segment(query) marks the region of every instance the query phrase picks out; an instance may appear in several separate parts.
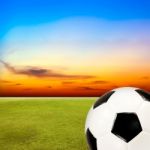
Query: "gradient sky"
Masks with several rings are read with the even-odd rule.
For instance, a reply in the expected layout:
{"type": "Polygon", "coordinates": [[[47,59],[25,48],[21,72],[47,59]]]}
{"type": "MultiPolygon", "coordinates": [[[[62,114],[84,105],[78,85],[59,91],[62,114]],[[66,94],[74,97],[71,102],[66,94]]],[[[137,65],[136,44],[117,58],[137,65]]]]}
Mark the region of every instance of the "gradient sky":
{"type": "Polygon", "coordinates": [[[129,1],[109,0],[104,1],[88,0],[41,0],[24,0],[20,1],[16,0],[6,0],[0,4],[0,96],[98,96],[110,89],[122,86],[134,86],[150,90],[150,63],[149,59],[150,53],[150,1],[129,1]]]}

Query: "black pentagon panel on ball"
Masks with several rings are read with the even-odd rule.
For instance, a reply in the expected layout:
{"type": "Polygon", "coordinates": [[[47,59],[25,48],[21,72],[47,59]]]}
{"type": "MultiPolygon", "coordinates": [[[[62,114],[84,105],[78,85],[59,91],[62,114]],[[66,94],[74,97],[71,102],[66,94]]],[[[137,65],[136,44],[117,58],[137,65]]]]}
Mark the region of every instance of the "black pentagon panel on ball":
{"type": "Polygon", "coordinates": [[[96,139],[92,134],[89,129],[87,129],[86,136],[87,140],[90,150],[97,150],[97,144],[96,139]]]}
{"type": "Polygon", "coordinates": [[[139,89],[135,91],[147,101],[150,101],[150,93],[146,91],[139,89]]]}
{"type": "Polygon", "coordinates": [[[111,91],[107,93],[100,97],[95,103],[93,107],[94,108],[95,108],[103,104],[104,102],[105,104],[112,95],[112,93],[113,95],[115,91],[111,91]]]}
{"type": "Polygon", "coordinates": [[[113,127],[111,132],[115,135],[123,140],[128,143],[129,142],[139,134],[142,130],[142,128],[139,120],[137,115],[134,113],[118,113],[116,119],[115,119],[113,127]]]}

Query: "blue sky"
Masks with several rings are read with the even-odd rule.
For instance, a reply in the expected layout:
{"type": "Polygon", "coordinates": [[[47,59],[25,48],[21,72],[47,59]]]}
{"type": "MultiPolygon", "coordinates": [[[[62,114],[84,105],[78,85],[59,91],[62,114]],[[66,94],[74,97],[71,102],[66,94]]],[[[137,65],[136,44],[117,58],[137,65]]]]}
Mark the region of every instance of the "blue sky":
{"type": "Polygon", "coordinates": [[[34,25],[44,23],[51,22],[64,18],[78,16],[98,17],[98,18],[106,20],[145,20],[150,19],[150,1],[146,0],[147,1],[135,0],[127,0],[123,1],[117,0],[108,0],[104,1],[100,0],[21,0],[23,1],[15,0],[1,0],[0,11],[1,15],[0,16],[0,38],[1,38],[5,35],[7,31],[16,26],[25,25],[34,25]]]}

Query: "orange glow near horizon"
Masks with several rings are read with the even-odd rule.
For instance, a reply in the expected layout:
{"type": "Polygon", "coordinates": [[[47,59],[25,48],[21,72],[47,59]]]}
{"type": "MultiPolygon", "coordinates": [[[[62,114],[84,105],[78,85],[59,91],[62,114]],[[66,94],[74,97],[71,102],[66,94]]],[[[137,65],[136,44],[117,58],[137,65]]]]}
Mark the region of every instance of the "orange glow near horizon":
{"type": "Polygon", "coordinates": [[[150,83],[150,71],[145,70],[135,70],[132,72],[117,72],[109,74],[110,73],[104,73],[100,75],[98,74],[93,74],[91,71],[91,76],[94,76],[90,78],[81,79],[83,78],[74,78],[68,79],[68,77],[64,78],[52,77],[37,77],[18,74],[15,74],[5,70],[1,78],[0,92],[0,96],[53,96],[99,96],[105,92],[114,88],[120,87],[123,86],[132,86],[142,88],[146,90],[150,90],[150,87],[148,83],[150,83]]]}

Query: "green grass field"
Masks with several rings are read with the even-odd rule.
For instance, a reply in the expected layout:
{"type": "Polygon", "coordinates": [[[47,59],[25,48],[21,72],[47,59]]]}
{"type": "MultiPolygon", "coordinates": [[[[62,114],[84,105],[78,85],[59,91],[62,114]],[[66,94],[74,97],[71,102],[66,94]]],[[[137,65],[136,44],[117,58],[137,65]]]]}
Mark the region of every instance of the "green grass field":
{"type": "Polygon", "coordinates": [[[84,132],[84,127],[86,115],[93,102],[94,102],[95,98],[90,98],[90,100],[87,98],[70,98],[62,99],[64,98],[58,99],[53,98],[47,99],[20,99],[0,99],[0,150],[86,150],[87,148],[84,132]]]}

